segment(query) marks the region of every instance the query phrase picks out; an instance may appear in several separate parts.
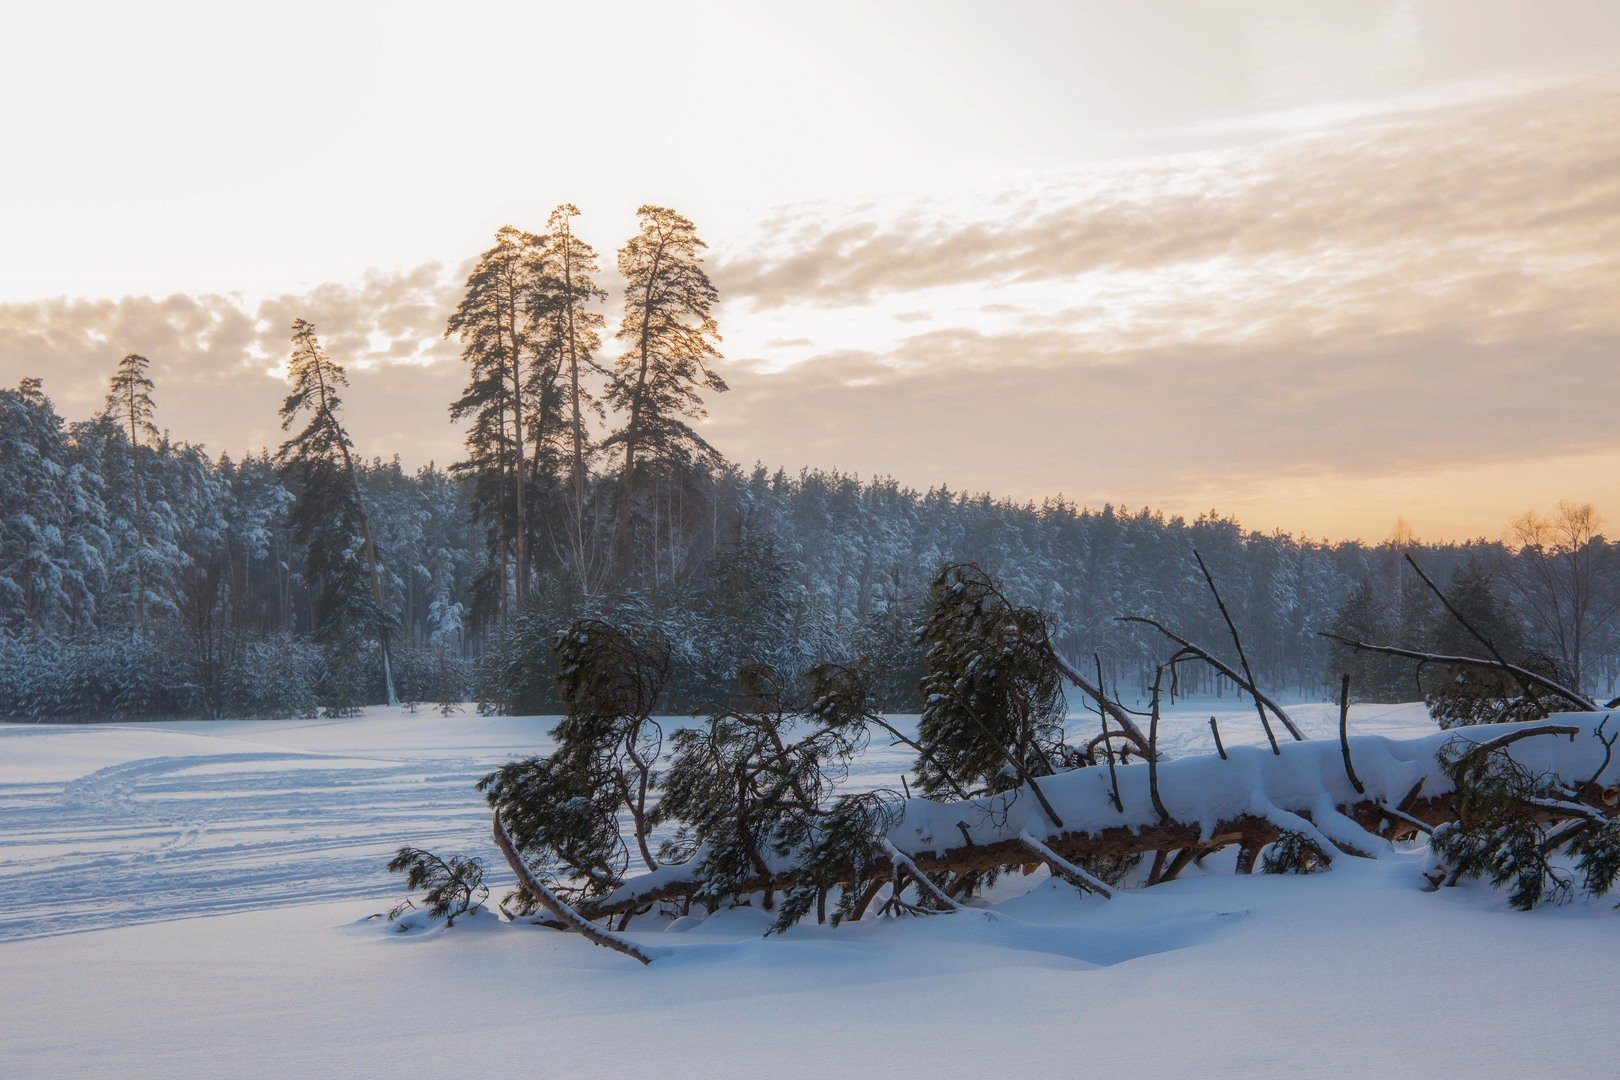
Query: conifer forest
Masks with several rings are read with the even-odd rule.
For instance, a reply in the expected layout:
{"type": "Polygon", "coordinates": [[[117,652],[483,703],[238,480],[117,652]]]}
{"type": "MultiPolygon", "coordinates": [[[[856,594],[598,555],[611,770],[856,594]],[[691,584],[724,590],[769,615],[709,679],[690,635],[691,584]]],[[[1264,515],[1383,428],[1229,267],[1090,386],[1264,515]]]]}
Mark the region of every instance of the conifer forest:
{"type": "MultiPolygon", "coordinates": [[[[869,661],[878,707],[916,713],[923,652],[917,635],[934,573],[945,563],[976,563],[994,574],[1010,598],[1045,613],[1055,649],[1075,663],[1094,661],[1134,705],[1146,700],[1163,637],[1143,617],[1202,641],[1224,634],[1192,555],[1196,550],[1218,578],[1259,680],[1288,694],[1324,695],[1349,663],[1358,701],[1399,701],[1423,694],[1407,670],[1382,658],[1346,658],[1322,630],[1428,651],[1454,651],[1457,630],[1408,562],[1451,586],[1519,659],[1533,656],[1574,684],[1613,697],[1620,672],[1620,554],[1593,507],[1565,502],[1507,522],[1503,540],[1425,545],[1400,532],[1379,545],[1250,532],[1212,511],[1189,521],[1144,508],[1076,506],[1056,496],[1036,504],[816,470],[726,461],[694,423],[725,404],[716,299],[695,225],[670,208],[642,207],[639,231],[615,255],[624,286],[615,340],[604,343],[600,256],[575,232],[578,210],[560,205],[539,233],[504,227],[478,259],[444,333],[461,343],[467,383],[446,417],[466,433],[463,459],[413,470],[354,452],[345,413],[387,404],[349,400],[344,366],[303,318],[289,326],[286,397],[275,400],[287,441],[239,459],[213,455],[167,430],[146,356],[109,357],[106,407],[92,417],[60,417],[41,377],[1,391],[0,712],[13,719],[342,716],[368,704],[475,701],[489,711],[560,712],[549,640],[578,618],[597,618],[665,643],[670,653],[664,708],[689,713],[714,702],[744,666],[762,662],[796,679],[821,663],[869,661]]],[[[1230,692],[1207,672],[1187,672],[1189,692],[1230,692]]]]}
{"type": "Polygon", "coordinates": [[[1283,2],[614,3],[581,7],[474,0],[453,9],[359,0],[258,10],[157,0],[147,5],[35,5],[8,15],[8,145],[0,193],[0,1077],[912,1077],[1550,1077],[1612,1073],[1620,915],[1620,364],[1620,16],[1611,0],[1283,2]]]}

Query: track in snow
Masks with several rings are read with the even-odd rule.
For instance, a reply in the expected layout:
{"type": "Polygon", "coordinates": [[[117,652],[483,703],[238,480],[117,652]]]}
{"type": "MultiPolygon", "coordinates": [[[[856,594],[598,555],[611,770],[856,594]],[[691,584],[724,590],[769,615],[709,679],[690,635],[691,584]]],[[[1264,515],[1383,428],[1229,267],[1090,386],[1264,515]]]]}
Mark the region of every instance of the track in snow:
{"type": "MultiPolygon", "coordinates": [[[[357,720],[168,725],[0,726],[0,887],[8,901],[0,911],[0,941],[51,936],[124,925],[330,900],[377,898],[379,911],[400,894],[400,882],[383,867],[401,843],[478,855],[490,868],[494,894],[505,892],[504,864],[488,837],[486,805],[473,787],[481,776],[509,758],[546,751],[549,721],[541,718],[405,717],[380,708],[357,720]],[[77,760],[122,759],[63,779],[77,760]]],[[[896,787],[912,755],[878,737],[850,769],[848,789],[896,787]]],[[[1166,718],[1165,751],[1175,757],[1209,751],[1208,706],[1189,705],[1166,718]]],[[[1253,713],[1229,705],[1216,709],[1228,745],[1261,739],[1253,713]]],[[[1411,729],[1412,707],[1358,709],[1357,730],[1411,729]]],[[[1311,737],[1332,736],[1336,717],[1330,706],[1306,706],[1292,711],[1311,737]]],[[[1096,719],[1080,715],[1072,723],[1083,738],[1096,719]]]]}

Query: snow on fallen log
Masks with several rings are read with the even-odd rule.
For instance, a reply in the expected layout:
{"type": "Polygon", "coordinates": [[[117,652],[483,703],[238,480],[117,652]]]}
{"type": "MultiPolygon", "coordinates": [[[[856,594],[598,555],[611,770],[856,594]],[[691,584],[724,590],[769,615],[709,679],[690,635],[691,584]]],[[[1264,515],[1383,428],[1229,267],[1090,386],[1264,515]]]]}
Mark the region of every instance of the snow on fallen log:
{"type": "MultiPolygon", "coordinates": [[[[1452,782],[1439,763],[1440,748],[1459,737],[1508,754],[1528,770],[1556,777],[1572,787],[1590,782],[1600,788],[1620,787],[1620,762],[1608,762],[1605,745],[1595,735],[1603,714],[1559,714],[1554,720],[1446,731],[1411,739],[1366,735],[1347,740],[1364,793],[1352,786],[1338,738],[1282,744],[1277,755],[1262,747],[1228,747],[1226,759],[1213,755],[1157,763],[1159,794],[1171,818],[1162,821],[1152,803],[1147,762],[1116,768],[1120,808],[1116,809],[1108,769],[1084,768],[1039,778],[1042,790],[1066,825],[1056,828],[1031,793],[1020,789],[993,797],[938,802],[919,798],[907,800],[884,840],[905,857],[907,873],[966,873],[1030,863],[1032,854],[1051,865],[1058,859],[1066,877],[1079,861],[1095,857],[1173,851],[1206,854],[1236,843],[1250,852],[1287,832],[1300,834],[1330,860],[1337,851],[1371,858],[1390,849],[1388,840],[1376,834],[1390,820],[1431,827],[1455,818],[1451,802],[1452,782]]],[[[661,901],[690,897],[700,885],[695,860],[632,878],[606,896],[580,907],[583,915],[594,920],[661,901]]],[[[743,890],[780,887],[792,869],[741,884],[743,890]]],[[[1583,812],[1603,814],[1606,808],[1586,807],[1583,812]]]]}
{"type": "Polygon", "coordinates": [[[1106,899],[1112,899],[1113,890],[1105,883],[1082,868],[1066,860],[1026,832],[1019,834],[1019,841],[1046,863],[1055,875],[1086,891],[1094,892],[1106,899]]]}

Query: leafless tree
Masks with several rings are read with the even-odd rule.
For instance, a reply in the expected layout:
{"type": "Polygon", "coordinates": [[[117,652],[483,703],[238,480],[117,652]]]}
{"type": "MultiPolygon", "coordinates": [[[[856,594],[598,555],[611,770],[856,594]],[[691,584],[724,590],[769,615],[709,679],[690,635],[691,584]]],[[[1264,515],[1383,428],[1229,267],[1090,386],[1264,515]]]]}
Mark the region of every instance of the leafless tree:
{"type": "Polygon", "coordinates": [[[1603,519],[1592,505],[1561,502],[1556,513],[1546,517],[1531,510],[1510,524],[1507,539],[1512,554],[1505,574],[1515,606],[1555,653],[1575,689],[1585,689],[1590,661],[1603,644],[1602,637],[1620,605],[1620,561],[1614,547],[1602,534],[1603,519]]]}

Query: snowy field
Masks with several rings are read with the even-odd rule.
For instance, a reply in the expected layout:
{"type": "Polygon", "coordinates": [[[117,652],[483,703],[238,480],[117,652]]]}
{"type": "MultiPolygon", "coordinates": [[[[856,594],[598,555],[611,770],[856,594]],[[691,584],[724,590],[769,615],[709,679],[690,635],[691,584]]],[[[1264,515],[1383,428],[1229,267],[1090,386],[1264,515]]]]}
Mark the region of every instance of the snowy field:
{"type": "MultiPolygon", "coordinates": [[[[649,921],[636,938],[663,954],[646,970],[577,937],[477,916],[448,929],[402,935],[365,916],[386,909],[400,891],[382,865],[401,842],[482,856],[498,897],[508,885],[474,781],[496,764],[546,749],[547,718],[442,717],[377,709],[356,720],[71,726],[0,725],[0,1075],[474,1075],[498,1070],[539,1077],[943,1075],[1106,1076],[1530,1076],[1612,1072],[1620,920],[1607,903],[1520,914],[1480,887],[1422,893],[1420,851],[1369,862],[1341,858],[1331,873],[1299,878],[1196,876],[1103,903],[1037,877],[1015,881],[995,912],[798,929],[766,940],[762,912],[733,910],[676,933],[649,921]]],[[[1253,713],[1229,704],[1179,707],[1165,722],[1165,749],[1176,758],[1209,750],[1212,710],[1229,745],[1261,740],[1253,713]]],[[[1434,731],[1420,706],[1364,706],[1351,714],[1354,732],[1400,736],[1434,731]]],[[[910,754],[876,742],[851,778],[862,786],[896,786],[910,754]]],[[[1291,710],[1311,737],[1333,737],[1337,712],[1325,704],[1291,710]]]]}

